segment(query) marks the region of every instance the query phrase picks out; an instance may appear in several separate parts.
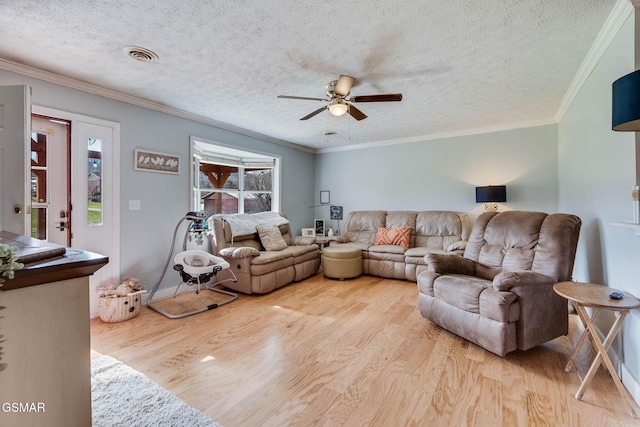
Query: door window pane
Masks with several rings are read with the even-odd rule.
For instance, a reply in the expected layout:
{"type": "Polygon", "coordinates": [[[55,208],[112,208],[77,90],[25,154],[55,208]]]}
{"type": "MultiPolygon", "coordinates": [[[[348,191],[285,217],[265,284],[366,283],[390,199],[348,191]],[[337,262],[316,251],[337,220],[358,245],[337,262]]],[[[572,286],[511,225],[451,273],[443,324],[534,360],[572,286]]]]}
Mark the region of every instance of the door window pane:
{"type": "Polygon", "coordinates": [[[103,219],[102,194],[102,166],[101,162],[102,146],[102,141],[95,138],[88,138],[88,161],[87,192],[88,196],[87,211],[87,217],[88,225],[102,225],[103,219]]]}
{"type": "Polygon", "coordinates": [[[39,169],[41,170],[32,169],[31,174],[31,199],[33,203],[47,203],[47,170],[39,169]]]}
{"type": "Polygon", "coordinates": [[[47,216],[47,208],[32,208],[31,213],[31,237],[42,240],[46,240],[47,216]]]}
{"type": "Polygon", "coordinates": [[[38,167],[47,167],[47,134],[41,133],[33,132],[31,138],[31,165],[38,167]]]}

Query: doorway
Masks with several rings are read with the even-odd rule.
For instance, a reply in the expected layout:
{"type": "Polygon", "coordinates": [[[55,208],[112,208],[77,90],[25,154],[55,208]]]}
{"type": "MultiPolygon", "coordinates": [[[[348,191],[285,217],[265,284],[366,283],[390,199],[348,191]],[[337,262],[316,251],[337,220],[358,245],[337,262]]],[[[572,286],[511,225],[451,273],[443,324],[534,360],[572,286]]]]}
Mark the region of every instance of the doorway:
{"type": "MultiPolygon", "coordinates": [[[[98,287],[119,283],[120,277],[120,203],[120,178],[119,161],[120,127],[118,123],[33,105],[32,112],[32,136],[50,142],[49,159],[46,167],[48,175],[47,240],[70,247],[102,254],[109,257],[109,263],[90,277],[90,317],[98,317],[98,287]],[[61,243],[66,238],[66,243],[61,243]]],[[[37,189],[31,193],[36,194],[37,202],[32,204],[32,229],[42,228],[34,217],[42,214],[35,210],[41,206],[37,189]]],[[[34,178],[32,174],[32,188],[34,178]]]]}

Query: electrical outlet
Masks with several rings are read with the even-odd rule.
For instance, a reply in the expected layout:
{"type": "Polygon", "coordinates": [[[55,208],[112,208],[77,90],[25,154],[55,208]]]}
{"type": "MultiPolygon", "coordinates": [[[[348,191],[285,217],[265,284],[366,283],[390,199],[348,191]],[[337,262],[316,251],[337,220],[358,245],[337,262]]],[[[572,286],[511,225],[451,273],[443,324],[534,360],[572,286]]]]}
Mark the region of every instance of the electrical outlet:
{"type": "Polygon", "coordinates": [[[133,211],[134,210],[140,210],[141,208],[140,200],[129,200],[129,210],[133,211]]]}

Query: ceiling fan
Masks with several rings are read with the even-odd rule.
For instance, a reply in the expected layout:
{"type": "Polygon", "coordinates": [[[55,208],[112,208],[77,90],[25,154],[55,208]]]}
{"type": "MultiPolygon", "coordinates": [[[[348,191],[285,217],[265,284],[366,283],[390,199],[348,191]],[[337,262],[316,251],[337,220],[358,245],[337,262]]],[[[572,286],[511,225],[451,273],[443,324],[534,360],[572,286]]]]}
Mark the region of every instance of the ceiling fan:
{"type": "Polygon", "coordinates": [[[402,101],[402,94],[398,93],[394,94],[383,94],[371,95],[353,96],[347,99],[351,89],[355,82],[356,78],[345,75],[340,75],[339,79],[327,83],[326,88],[326,93],[329,98],[318,98],[280,95],[276,98],[323,101],[328,103],[326,106],[322,107],[303,117],[299,120],[306,120],[313,117],[326,109],[332,114],[336,116],[340,116],[346,113],[350,114],[352,117],[359,121],[367,118],[367,115],[351,104],[361,102],[377,102],[402,101]]]}

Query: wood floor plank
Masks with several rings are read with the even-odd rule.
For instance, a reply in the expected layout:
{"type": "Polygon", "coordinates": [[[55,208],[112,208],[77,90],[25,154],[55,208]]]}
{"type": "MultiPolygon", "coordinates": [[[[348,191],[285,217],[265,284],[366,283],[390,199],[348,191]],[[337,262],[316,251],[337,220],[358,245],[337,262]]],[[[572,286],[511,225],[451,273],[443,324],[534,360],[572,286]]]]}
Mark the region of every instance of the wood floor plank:
{"type": "MultiPolygon", "coordinates": [[[[417,308],[417,289],[415,283],[367,276],[343,281],[326,279],[320,274],[301,282],[292,284],[266,295],[242,295],[234,302],[206,312],[181,319],[169,319],[145,307],[138,317],[122,323],[103,323],[98,318],[91,321],[92,350],[120,359],[225,426],[449,426],[558,426],[637,426],[639,422],[629,415],[611,379],[600,369],[582,402],[573,397],[580,383],[577,371],[564,373],[564,366],[581,332],[581,326],[575,315],[570,316],[570,334],[525,352],[517,351],[501,358],[438,327],[423,318],[417,308]]],[[[173,309],[192,309],[207,303],[213,293],[205,291],[179,296],[180,302],[170,299],[160,302],[173,309]]],[[[587,348],[576,362],[579,369],[587,370],[592,356],[587,348]]]]}

